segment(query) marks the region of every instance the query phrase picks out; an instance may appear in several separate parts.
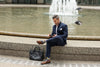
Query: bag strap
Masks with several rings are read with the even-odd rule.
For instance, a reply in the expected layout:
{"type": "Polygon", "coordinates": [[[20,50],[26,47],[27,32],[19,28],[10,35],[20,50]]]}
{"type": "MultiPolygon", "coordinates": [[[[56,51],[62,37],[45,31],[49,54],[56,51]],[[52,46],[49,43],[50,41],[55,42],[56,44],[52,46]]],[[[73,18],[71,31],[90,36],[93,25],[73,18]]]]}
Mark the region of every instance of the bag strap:
{"type": "Polygon", "coordinates": [[[38,48],[39,52],[41,50],[39,46],[35,46],[34,49],[35,52],[38,48]]]}
{"type": "Polygon", "coordinates": [[[31,51],[32,49],[33,51],[36,47],[40,47],[38,46],[32,45],[31,51]]]}

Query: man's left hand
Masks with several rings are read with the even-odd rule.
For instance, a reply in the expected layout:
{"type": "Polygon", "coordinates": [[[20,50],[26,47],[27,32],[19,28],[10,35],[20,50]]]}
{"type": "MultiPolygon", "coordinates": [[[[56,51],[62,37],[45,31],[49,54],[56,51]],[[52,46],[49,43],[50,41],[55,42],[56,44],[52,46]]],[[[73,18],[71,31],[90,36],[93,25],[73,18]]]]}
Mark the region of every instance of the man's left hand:
{"type": "Polygon", "coordinates": [[[55,34],[51,37],[54,37],[58,35],[55,34]]]}

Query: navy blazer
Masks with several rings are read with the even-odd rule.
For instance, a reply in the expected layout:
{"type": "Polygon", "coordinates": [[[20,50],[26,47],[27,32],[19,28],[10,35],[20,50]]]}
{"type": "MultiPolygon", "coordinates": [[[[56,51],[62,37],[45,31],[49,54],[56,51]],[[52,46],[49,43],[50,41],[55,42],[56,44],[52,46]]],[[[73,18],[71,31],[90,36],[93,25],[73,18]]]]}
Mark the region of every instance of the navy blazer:
{"type": "MultiPolygon", "coordinates": [[[[68,35],[68,29],[67,25],[61,22],[60,22],[57,29],[57,36],[59,36],[63,39],[65,44],[66,44],[66,42],[68,35]]],[[[56,34],[56,25],[53,26],[52,35],[56,34]]]]}

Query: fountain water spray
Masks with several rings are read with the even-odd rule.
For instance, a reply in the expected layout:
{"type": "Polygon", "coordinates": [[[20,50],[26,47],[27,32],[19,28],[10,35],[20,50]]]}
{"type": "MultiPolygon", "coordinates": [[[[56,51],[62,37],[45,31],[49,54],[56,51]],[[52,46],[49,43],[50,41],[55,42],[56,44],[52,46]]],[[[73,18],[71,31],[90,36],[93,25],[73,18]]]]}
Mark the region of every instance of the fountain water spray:
{"type": "Polygon", "coordinates": [[[78,15],[78,10],[76,10],[77,8],[77,4],[76,0],[52,0],[52,3],[50,7],[49,14],[52,15],[66,15],[64,16],[68,15],[71,16],[78,15]]]}

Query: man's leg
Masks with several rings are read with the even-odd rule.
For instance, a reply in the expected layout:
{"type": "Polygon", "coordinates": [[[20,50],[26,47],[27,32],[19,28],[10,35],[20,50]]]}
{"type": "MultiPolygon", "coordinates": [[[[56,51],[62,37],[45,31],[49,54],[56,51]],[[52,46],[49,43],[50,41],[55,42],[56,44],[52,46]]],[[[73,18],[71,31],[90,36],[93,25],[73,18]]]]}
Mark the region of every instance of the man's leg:
{"type": "Polygon", "coordinates": [[[51,47],[56,45],[56,43],[54,42],[47,42],[46,47],[46,57],[47,59],[41,63],[42,65],[45,64],[52,62],[50,60],[51,48],[51,47]]]}
{"type": "Polygon", "coordinates": [[[46,49],[46,57],[49,58],[50,58],[51,51],[51,47],[54,46],[58,45],[54,42],[48,42],[47,40],[46,49]]]}
{"type": "Polygon", "coordinates": [[[50,58],[51,51],[51,47],[54,46],[64,46],[65,45],[63,39],[61,37],[57,36],[56,37],[48,39],[46,42],[47,43],[46,46],[46,57],[50,58]]]}
{"type": "MultiPolygon", "coordinates": [[[[45,61],[40,64],[46,64],[52,62],[50,60],[51,48],[53,46],[64,46],[65,45],[63,39],[61,37],[57,36],[54,37],[49,39],[45,41],[47,43],[46,46],[46,57],[47,57],[46,61],[45,61]]],[[[44,43],[42,41],[38,41],[40,42],[44,43]]]]}
{"type": "Polygon", "coordinates": [[[45,41],[48,43],[49,42],[56,43],[57,46],[64,46],[65,44],[64,45],[64,41],[60,36],[56,36],[56,37],[51,38],[45,41]]]}
{"type": "Polygon", "coordinates": [[[59,36],[55,36],[55,37],[49,39],[45,41],[37,41],[38,44],[44,44],[46,42],[52,42],[55,43],[53,42],[57,43],[58,46],[64,46],[65,44],[63,39],[59,36]]]}

